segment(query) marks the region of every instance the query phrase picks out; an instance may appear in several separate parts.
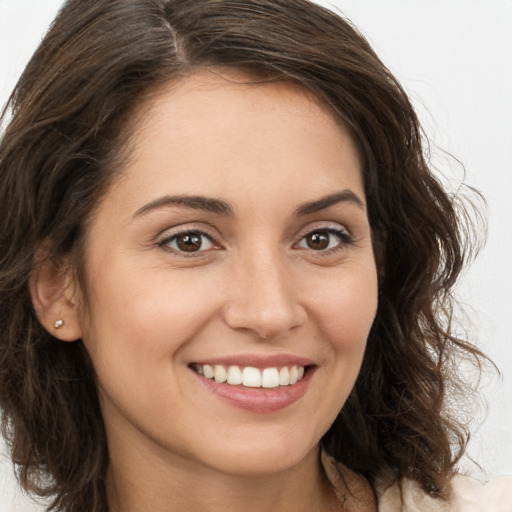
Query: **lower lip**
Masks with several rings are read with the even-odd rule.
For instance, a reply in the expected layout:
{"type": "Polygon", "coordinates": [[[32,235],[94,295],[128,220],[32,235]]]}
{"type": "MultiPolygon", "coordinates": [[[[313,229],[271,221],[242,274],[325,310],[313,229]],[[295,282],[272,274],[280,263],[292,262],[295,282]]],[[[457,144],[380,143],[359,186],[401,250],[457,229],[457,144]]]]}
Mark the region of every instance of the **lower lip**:
{"type": "Polygon", "coordinates": [[[218,383],[211,379],[208,379],[194,372],[194,374],[207,389],[224,401],[233,406],[253,412],[262,413],[267,413],[281,410],[293,404],[303,397],[307,390],[314,369],[310,367],[305,373],[303,378],[295,384],[276,388],[249,388],[241,385],[235,386],[224,383],[218,383]]]}

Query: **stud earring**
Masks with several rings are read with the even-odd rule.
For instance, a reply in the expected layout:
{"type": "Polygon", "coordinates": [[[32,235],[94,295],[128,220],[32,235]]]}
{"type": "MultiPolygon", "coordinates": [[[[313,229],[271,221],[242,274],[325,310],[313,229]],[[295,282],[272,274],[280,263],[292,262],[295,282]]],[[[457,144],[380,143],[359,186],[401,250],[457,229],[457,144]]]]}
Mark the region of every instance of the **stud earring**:
{"type": "Polygon", "coordinates": [[[60,319],[54,322],[54,328],[57,329],[61,328],[64,324],[64,320],[60,319]]]}

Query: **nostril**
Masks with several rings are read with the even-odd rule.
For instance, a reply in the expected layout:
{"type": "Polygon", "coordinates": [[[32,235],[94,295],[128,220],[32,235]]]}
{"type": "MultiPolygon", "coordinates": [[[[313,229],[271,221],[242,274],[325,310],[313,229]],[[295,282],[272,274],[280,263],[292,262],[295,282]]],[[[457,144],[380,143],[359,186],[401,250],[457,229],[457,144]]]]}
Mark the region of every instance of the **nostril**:
{"type": "Polygon", "coordinates": [[[234,329],[250,331],[254,333],[262,340],[276,339],[290,333],[294,329],[302,325],[305,321],[306,315],[302,308],[299,304],[290,303],[278,305],[266,304],[265,307],[259,307],[254,302],[250,303],[232,303],[228,305],[224,311],[224,319],[227,325],[234,329]]]}

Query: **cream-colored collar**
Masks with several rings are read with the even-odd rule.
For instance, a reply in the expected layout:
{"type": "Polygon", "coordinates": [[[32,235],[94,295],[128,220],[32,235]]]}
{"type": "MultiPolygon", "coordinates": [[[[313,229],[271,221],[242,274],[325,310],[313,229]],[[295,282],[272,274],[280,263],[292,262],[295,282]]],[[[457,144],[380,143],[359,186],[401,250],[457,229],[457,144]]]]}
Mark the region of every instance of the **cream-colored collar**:
{"type": "Polygon", "coordinates": [[[339,511],[348,512],[377,512],[378,509],[376,496],[370,484],[366,479],[337,462],[331,457],[322,451],[321,456],[321,461],[327,477],[332,485],[340,503],[339,511]]]}

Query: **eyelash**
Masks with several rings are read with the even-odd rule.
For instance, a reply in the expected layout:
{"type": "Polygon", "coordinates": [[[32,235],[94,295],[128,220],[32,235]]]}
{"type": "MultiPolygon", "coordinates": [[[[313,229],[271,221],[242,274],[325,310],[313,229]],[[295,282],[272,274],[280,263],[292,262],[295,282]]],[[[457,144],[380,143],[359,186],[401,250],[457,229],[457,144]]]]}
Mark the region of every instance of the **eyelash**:
{"type": "MultiPolygon", "coordinates": [[[[213,249],[201,249],[197,251],[186,252],[176,248],[170,247],[170,244],[178,240],[178,238],[187,235],[191,236],[194,235],[198,236],[202,239],[206,238],[217,250],[220,246],[215,241],[214,237],[200,229],[185,229],[185,230],[175,233],[160,240],[157,245],[164,250],[170,252],[177,254],[184,257],[198,257],[213,249]]],[[[201,245],[204,243],[201,240],[201,245]]]]}
{"type": "MultiPolygon", "coordinates": [[[[219,249],[221,247],[216,242],[214,237],[200,229],[187,229],[173,234],[164,238],[156,244],[165,251],[176,253],[183,257],[195,257],[202,256],[206,252],[219,249]],[[179,237],[186,235],[195,235],[209,240],[213,247],[208,249],[201,249],[189,252],[183,251],[178,248],[170,247],[170,244],[177,241],[179,237]]],[[[335,246],[324,249],[316,250],[309,247],[303,247],[302,250],[309,250],[320,255],[325,256],[332,254],[345,249],[354,243],[352,236],[346,230],[336,227],[320,226],[313,229],[309,229],[299,235],[299,240],[294,245],[294,247],[306,240],[306,237],[316,234],[323,234],[334,235],[339,239],[339,243],[335,246]]]]}
{"type": "MultiPolygon", "coordinates": [[[[304,250],[310,250],[321,256],[327,256],[338,252],[344,250],[349,246],[353,245],[354,241],[350,233],[347,231],[338,227],[326,226],[320,226],[310,229],[300,235],[298,244],[305,242],[307,237],[316,234],[324,234],[333,235],[338,238],[338,243],[333,247],[329,247],[325,249],[315,250],[310,247],[304,247],[304,250]]],[[[329,241],[330,246],[331,241],[329,241]]]]}

